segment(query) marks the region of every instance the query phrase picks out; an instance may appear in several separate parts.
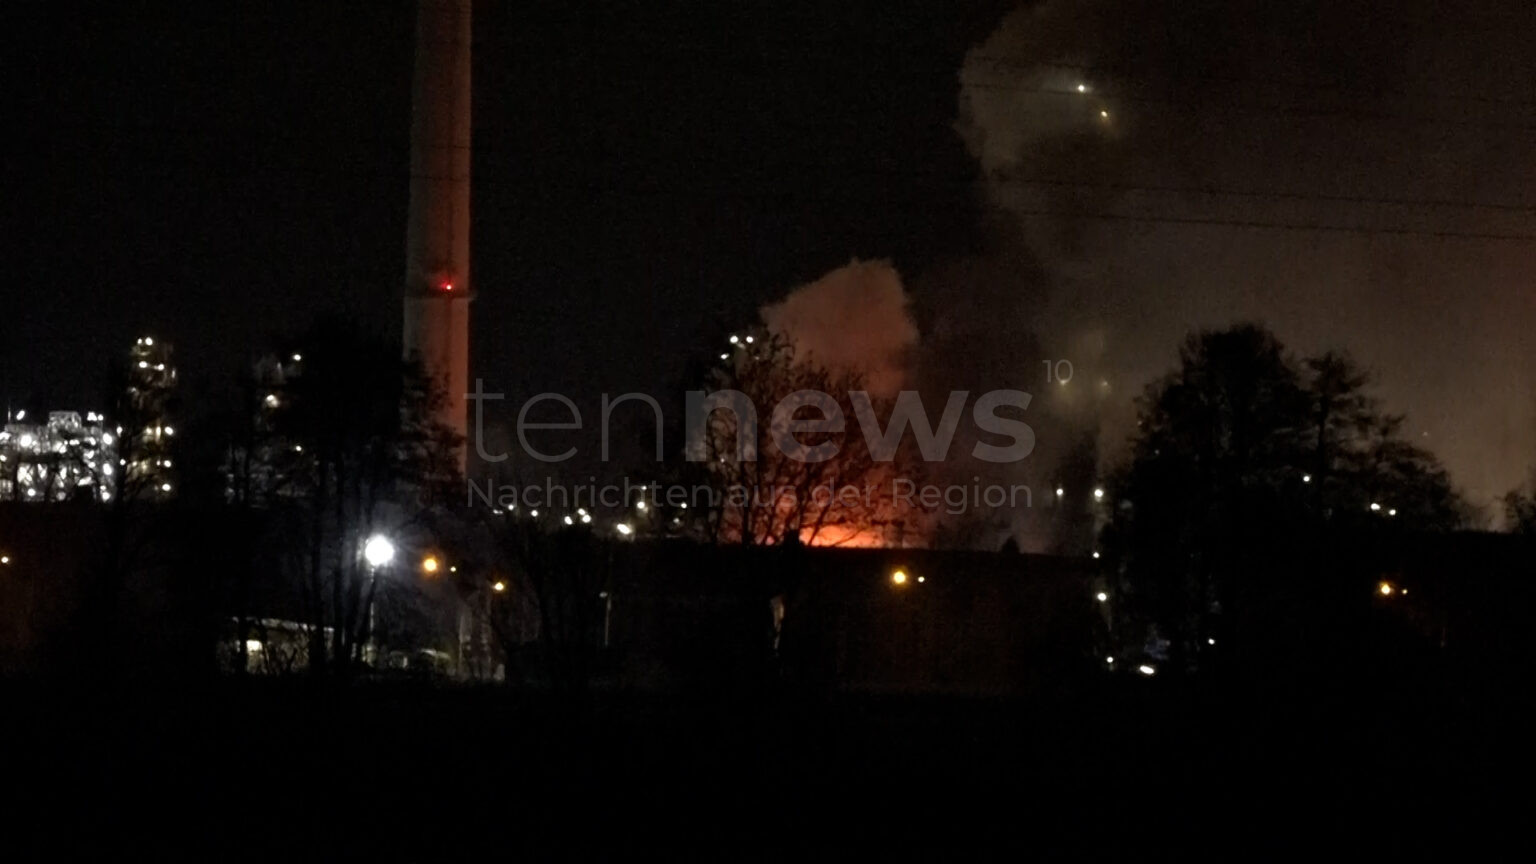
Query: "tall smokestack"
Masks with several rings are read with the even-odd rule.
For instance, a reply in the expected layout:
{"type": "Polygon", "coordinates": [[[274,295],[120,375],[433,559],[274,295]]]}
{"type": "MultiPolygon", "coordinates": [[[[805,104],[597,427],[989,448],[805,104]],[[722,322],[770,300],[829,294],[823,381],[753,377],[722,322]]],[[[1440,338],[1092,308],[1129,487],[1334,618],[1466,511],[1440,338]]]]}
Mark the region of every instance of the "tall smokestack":
{"type": "Polygon", "coordinates": [[[471,67],[471,0],[420,0],[416,36],[407,263],[404,303],[404,352],[407,360],[418,360],[447,397],[437,419],[463,437],[468,435],[467,417],[469,306],[472,297],[470,277],[471,67]]]}

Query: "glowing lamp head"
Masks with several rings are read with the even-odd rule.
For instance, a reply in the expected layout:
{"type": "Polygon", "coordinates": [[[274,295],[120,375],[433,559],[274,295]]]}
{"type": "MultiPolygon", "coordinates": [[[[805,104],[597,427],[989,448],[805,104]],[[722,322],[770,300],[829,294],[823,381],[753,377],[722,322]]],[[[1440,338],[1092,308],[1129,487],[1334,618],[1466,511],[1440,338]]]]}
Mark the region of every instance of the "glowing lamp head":
{"type": "Polygon", "coordinates": [[[441,566],[439,560],[434,556],[429,555],[422,560],[421,567],[423,573],[430,575],[435,574],[439,571],[441,566]]]}
{"type": "Polygon", "coordinates": [[[1390,596],[1394,591],[1394,587],[1388,582],[1383,581],[1379,584],[1378,589],[1379,594],[1383,596],[1390,596]]]}
{"type": "Polygon", "coordinates": [[[455,288],[453,282],[444,280],[446,281],[441,282],[438,289],[447,293],[453,292],[455,288]]]}
{"type": "Polygon", "coordinates": [[[891,580],[894,585],[904,585],[908,580],[908,576],[904,570],[898,569],[891,574],[891,580]]]}
{"type": "Polygon", "coordinates": [[[395,547],[391,541],[381,535],[374,535],[366,541],[363,552],[365,561],[372,567],[377,568],[388,565],[393,559],[395,555],[395,547]]]}
{"type": "Polygon", "coordinates": [[[494,591],[498,593],[503,593],[506,589],[506,582],[498,580],[491,586],[494,591]]]}

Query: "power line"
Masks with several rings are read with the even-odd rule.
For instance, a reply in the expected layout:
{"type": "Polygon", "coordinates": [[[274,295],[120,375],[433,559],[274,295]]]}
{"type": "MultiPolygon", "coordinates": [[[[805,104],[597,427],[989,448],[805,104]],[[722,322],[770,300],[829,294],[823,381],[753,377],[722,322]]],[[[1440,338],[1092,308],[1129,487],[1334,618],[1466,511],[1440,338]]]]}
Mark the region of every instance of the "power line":
{"type": "Polygon", "coordinates": [[[1109,181],[1081,181],[1026,177],[989,177],[983,182],[1007,185],[1086,189],[1106,189],[1125,192],[1194,195],[1325,203],[1344,203],[1375,206],[1438,207],[1465,209],[1483,209],[1504,212],[1536,215],[1536,205],[1512,204],[1451,199],[1382,197],[1319,193],[1305,193],[1235,189],[1216,187],[1186,186],[1109,181]]]}
{"type": "MultiPolygon", "coordinates": [[[[1065,179],[1028,176],[946,174],[909,170],[885,172],[859,165],[826,162],[815,164],[788,164],[776,167],[786,176],[812,170],[834,171],[843,176],[888,178],[897,181],[921,181],[968,186],[978,183],[1024,186],[1112,190],[1125,192],[1190,195],[1382,206],[1456,208],[1536,215],[1536,204],[1530,204],[1445,198],[1422,198],[1297,192],[1285,190],[1240,189],[1211,185],[1184,185],[1104,180],[1065,179]]],[[[406,179],[410,177],[407,167],[370,169],[259,165],[247,173],[252,176],[267,172],[406,179]]],[[[163,131],[169,128],[146,125],[70,123],[99,132],[126,131],[136,132],[163,131]]],[[[468,145],[481,155],[513,152],[506,148],[482,143],[468,145]]],[[[299,135],[278,134],[265,140],[295,143],[314,143],[299,135]]],[[[738,176],[745,176],[750,166],[712,162],[711,166],[738,169],[738,176]]],[[[389,140],[382,138],[357,138],[361,144],[389,140]]],[[[242,172],[216,171],[216,175],[245,176],[242,172]]],[[[163,161],[181,162],[180,156],[166,156],[163,161]]],[[[539,183],[557,186],[562,185],[542,177],[539,183]]],[[[172,133],[186,140],[196,140],[182,132],[172,133]]],[[[408,146],[390,148],[403,154],[408,152],[408,146]]],[[[775,178],[759,178],[760,182],[774,182],[775,178]]],[[[697,166],[702,161],[694,158],[689,164],[697,166]]],[[[594,167],[601,166],[601,160],[594,160],[594,167]]]]}
{"type": "Polygon", "coordinates": [[[1494,241],[1536,241],[1536,233],[1509,233],[1419,229],[1394,227],[1380,228],[1330,224],[1194,217],[1156,216],[1090,211],[1061,211],[1042,209],[1037,210],[1008,208],[1008,212],[1021,216],[1099,220],[1163,224],[1217,226],[1241,228],[1307,232],[1337,232],[1369,236],[1376,235],[1431,237],[1441,239],[1460,239],[1494,241]]]}
{"type": "MultiPolygon", "coordinates": [[[[1362,235],[1409,236],[1487,241],[1536,241],[1536,233],[1476,231],[1398,227],[1373,227],[1328,223],[1134,214],[1103,211],[1008,207],[1007,212],[1023,217],[1094,220],[1151,224],[1187,225],[1304,232],[1343,233],[1362,235]]],[[[497,181],[488,182],[482,177],[471,181],[474,190],[501,192],[523,195],[532,189],[556,189],[589,193],[616,192],[611,185],[540,179],[514,184],[497,181]]],[[[265,166],[255,172],[222,172],[223,176],[237,176],[243,179],[257,179],[262,173],[315,174],[326,176],[351,176],[363,179],[386,179],[403,183],[410,177],[409,171],[367,171],[265,166]]],[[[852,195],[806,194],[776,190],[755,195],[734,191],[731,198],[769,200],[776,198],[845,203],[854,199],[852,195]]],[[[1302,200],[1315,197],[1321,200],[1337,199],[1354,203],[1423,205],[1432,202],[1341,196],[1296,196],[1302,200]]],[[[1243,196],[1286,197],[1278,193],[1250,193],[1239,190],[1193,190],[1175,187],[1160,189],[1119,184],[1123,188],[1140,188],[1155,191],[1202,192],[1243,196]]],[[[1019,179],[1018,183],[1049,183],[1090,188],[1104,184],[1078,184],[1065,181],[1042,181],[1019,179]]],[[[663,195],[668,190],[631,188],[624,191],[630,194],[663,195]]],[[[1435,205],[1478,207],[1488,205],[1445,201],[1435,205]]],[[[878,203],[888,207],[900,199],[881,199],[878,203]]],[[[928,203],[914,199],[910,203],[915,207],[926,207],[928,203]]],[[[1532,212],[1530,207],[1510,207],[1520,212],[1532,212]]]]}

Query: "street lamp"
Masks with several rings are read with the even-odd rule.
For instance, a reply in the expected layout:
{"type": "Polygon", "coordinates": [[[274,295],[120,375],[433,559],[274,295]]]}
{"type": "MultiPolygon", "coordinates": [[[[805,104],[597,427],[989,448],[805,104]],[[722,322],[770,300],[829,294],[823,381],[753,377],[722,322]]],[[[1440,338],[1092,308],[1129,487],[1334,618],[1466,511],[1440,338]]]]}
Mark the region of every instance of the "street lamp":
{"type": "Polygon", "coordinates": [[[421,568],[424,573],[430,576],[436,574],[440,569],[440,562],[435,556],[429,555],[421,561],[421,568]]]}
{"type": "Polygon", "coordinates": [[[363,551],[364,558],[370,567],[377,569],[386,566],[393,561],[396,551],[392,542],[387,538],[381,535],[373,535],[366,541],[363,551]]]}
{"type": "Polygon", "coordinates": [[[374,596],[378,570],[387,566],[393,561],[396,553],[395,545],[383,535],[376,534],[369,537],[363,547],[363,557],[368,567],[369,586],[366,601],[366,613],[368,625],[368,637],[371,642],[376,634],[376,607],[374,596]]]}

